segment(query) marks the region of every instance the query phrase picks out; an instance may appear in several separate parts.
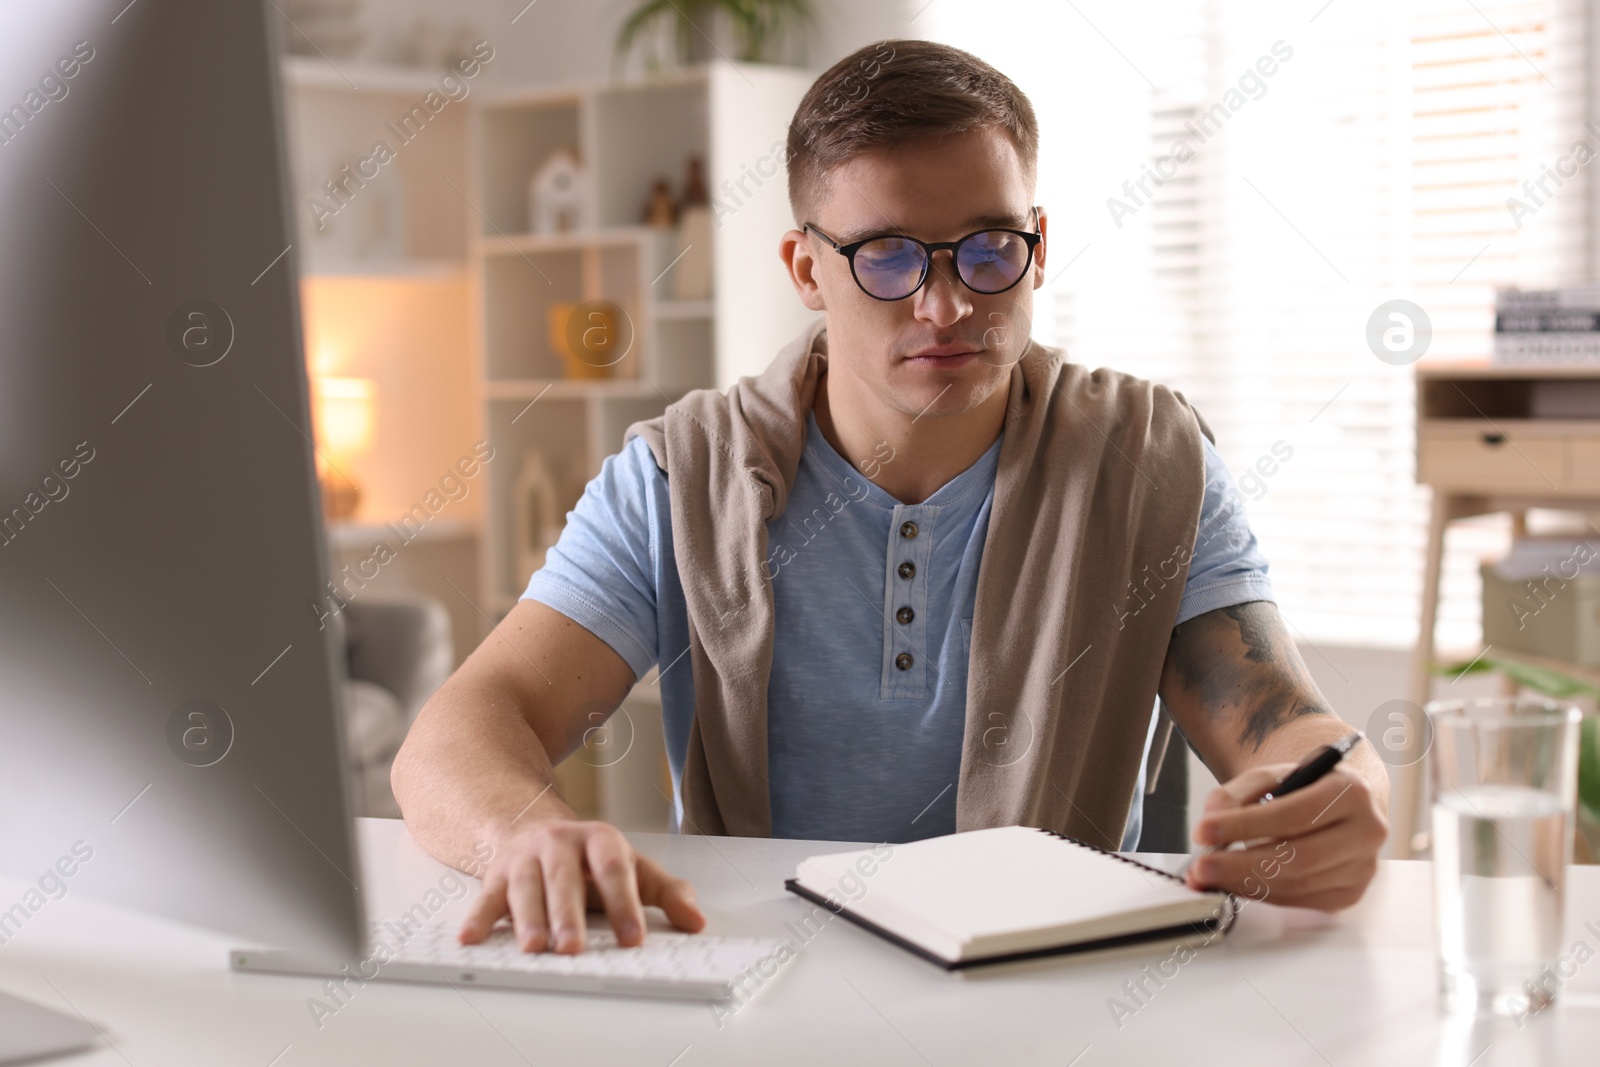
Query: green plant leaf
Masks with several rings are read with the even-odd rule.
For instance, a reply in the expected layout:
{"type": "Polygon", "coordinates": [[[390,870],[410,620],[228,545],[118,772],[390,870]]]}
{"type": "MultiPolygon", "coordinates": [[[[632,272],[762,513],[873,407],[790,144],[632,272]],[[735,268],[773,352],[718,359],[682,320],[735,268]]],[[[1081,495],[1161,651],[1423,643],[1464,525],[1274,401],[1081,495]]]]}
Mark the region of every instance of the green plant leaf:
{"type": "Polygon", "coordinates": [[[1579,783],[1579,800],[1592,820],[1600,821],[1600,718],[1587,718],[1580,724],[1579,783]]]}
{"type": "Polygon", "coordinates": [[[725,14],[739,43],[737,56],[746,62],[775,58],[774,51],[788,33],[808,28],[817,22],[812,0],[643,0],[624,20],[619,29],[614,50],[619,58],[631,51],[641,36],[663,24],[670,24],[679,63],[687,62],[692,42],[699,36],[710,31],[713,16],[719,11],[725,14]]]}
{"type": "Polygon", "coordinates": [[[620,26],[615,44],[617,53],[626,53],[633,47],[639,36],[659,20],[676,16],[676,11],[671,0],[647,0],[631,12],[620,26]]]}
{"type": "MultiPolygon", "coordinates": [[[[1498,671],[1529,689],[1555,698],[1592,697],[1600,700],[1600,686],[1552,669],[1534,666],[1519,661],[1486,656],[1481,656],[1472,662],[1447,666],[1435,665],[1436,674],[1453,677],[1498,671]]],[[[1600,718],[1586,717],[1579,726],[1578,802],[1590,819],[1600,823],[1600,718]]]]}
{"type": "Polygon", "coordinates": [[[1436,667],[1436,673],[1450,677],[1459,677],[1469,674],[1500,672],[1528,689],[1553,697],[1565,699],[1579,696],[1600,697],[1600,686],[1556,670],[1528,664],[1517,660],[1486,656],[1481,656],[1470,663],[1436,667]]]}

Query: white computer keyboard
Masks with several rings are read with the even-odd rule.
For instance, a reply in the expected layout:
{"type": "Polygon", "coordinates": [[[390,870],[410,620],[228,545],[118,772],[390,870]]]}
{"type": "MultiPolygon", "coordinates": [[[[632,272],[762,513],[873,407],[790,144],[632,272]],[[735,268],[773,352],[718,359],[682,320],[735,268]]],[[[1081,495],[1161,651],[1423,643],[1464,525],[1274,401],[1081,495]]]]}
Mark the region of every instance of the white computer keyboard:
{"type": "MultiPolygon", "coordinates": [[[[369,954],[343,972],[294,951],[234,949],[229,956],[234,971],[345,977],[350,974],[362,980],[427,982],[547,991],[655,996],[718,1001],[749,994],[772,976],[754,971],[756,964],[779,950],[779,940],[650,931],[640,947],[620,947],[602,918],[590,927],[586,949],[578,955],[522,952],[509,926],[497,926],[481,945],[460,945],[457,940],[458,926],[432,923],[419,926],[401,941],[393,925],[374,920],[369,926],[369,954]]],[[[776,959],[763,970],[772,972],[776,959]]]]}

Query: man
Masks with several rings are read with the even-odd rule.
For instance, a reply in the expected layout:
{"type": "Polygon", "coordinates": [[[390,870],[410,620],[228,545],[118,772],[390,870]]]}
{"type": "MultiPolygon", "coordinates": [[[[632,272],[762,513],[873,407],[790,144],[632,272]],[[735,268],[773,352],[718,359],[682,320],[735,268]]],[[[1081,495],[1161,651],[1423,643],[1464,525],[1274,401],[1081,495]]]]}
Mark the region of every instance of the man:
{"type": "Polygon", "coordinates": [[[1028,340],[1033,290],[1044,284],[1049,215],[1034,203],[1037,128],[1029,102],[1005,76],[963,51],[926,42],[894,41],[864,48],[819,77],[788,132],[789,184],[797,227],[781,237],[780,254],[801,300],[824,319],[729,396],[698,391],[633,431],[622,453],[607,460],[523,600],[422,711],[394,765],[394,788],[415,838],[447,863],[482,856],[483,891],[460,935],[472,943],[508,915],[525,950],[580,951],[586,904],[603,908],[623,945],[643,938],[643,906],[657,906],[682,930],[704,926],[692,887],[634,852],[615,827],[578,819],[553,789],[552,764],[575,751],[651,665],[659,666],[675,808],[685,831],[893,842],[1014,821],[1060,830],[1109,847],[1136,847],[1156,695],[1220,781],[1194,831],[1198,843],[1247,846],[1199,859],[1190,884],[1240,890],[1331,912],[1356,902],[1373,876],[1386,829],[1387,775],[1366,745],[1316,785],[1261,806],[1253,803],[1306,754],[1350,732],[1325,706],[1272,602],[1265,566],[1202,420],[1171,390],[1110,371],[1091,372],[1028,340]]]}

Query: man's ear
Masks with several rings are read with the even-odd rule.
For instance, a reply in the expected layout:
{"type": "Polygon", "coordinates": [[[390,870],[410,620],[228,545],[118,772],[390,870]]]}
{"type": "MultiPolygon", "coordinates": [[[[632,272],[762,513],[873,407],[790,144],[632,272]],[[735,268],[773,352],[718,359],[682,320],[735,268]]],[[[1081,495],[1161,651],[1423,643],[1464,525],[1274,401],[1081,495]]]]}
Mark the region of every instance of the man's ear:
{"type": "Polygon", "coordinates": [[[791,280],[804,306],[813,311],[826,311],[825,304],[817,275],[818,261],[812,253],[812,245],[807,235],[800,229],[792,229],[784,234],[780,241],[779,253],[791,280]]]}
{"type": "Polygon", "coordinates": [[[1041,206],[1038,210],[1039,231],[1042,235],[1036,250],[1034,264],[1034,278],[1033,289],[1039,289],[1044,285],[1046,279],[1045,270],[1046,252],[1048,244],[1048,214],[1041,206]]]}

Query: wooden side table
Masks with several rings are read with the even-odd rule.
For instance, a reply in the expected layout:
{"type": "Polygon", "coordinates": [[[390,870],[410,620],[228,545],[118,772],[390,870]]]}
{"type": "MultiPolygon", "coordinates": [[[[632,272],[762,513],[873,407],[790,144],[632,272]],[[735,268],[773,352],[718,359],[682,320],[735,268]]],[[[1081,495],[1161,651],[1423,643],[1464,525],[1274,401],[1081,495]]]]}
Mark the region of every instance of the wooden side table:
{"type": "MultiPolygon", "coordinates": [[[[1410,671],[1409,699],[1421,707],[1430,700],[1439,589],[1445,535],[1450,523],[1462,518],[1500,512],[1511,512],[1517,533],[1525,532],[1525,515],[1530,507],[1600,512],[1600,367],[1530,367],[1441,364],[1417,368],[1417,482],[1433,488],[1418,636],[1410,671]]],[[[1394,855],[1411,858],[1428,846],[1424,794],[1424,759],[1400,769],[1398,792],[1392,803],[1394,855]]],[[[1543,663],[1580,674],[1586,671],[1505,650],[1507,657],[1543,663]]]]}

